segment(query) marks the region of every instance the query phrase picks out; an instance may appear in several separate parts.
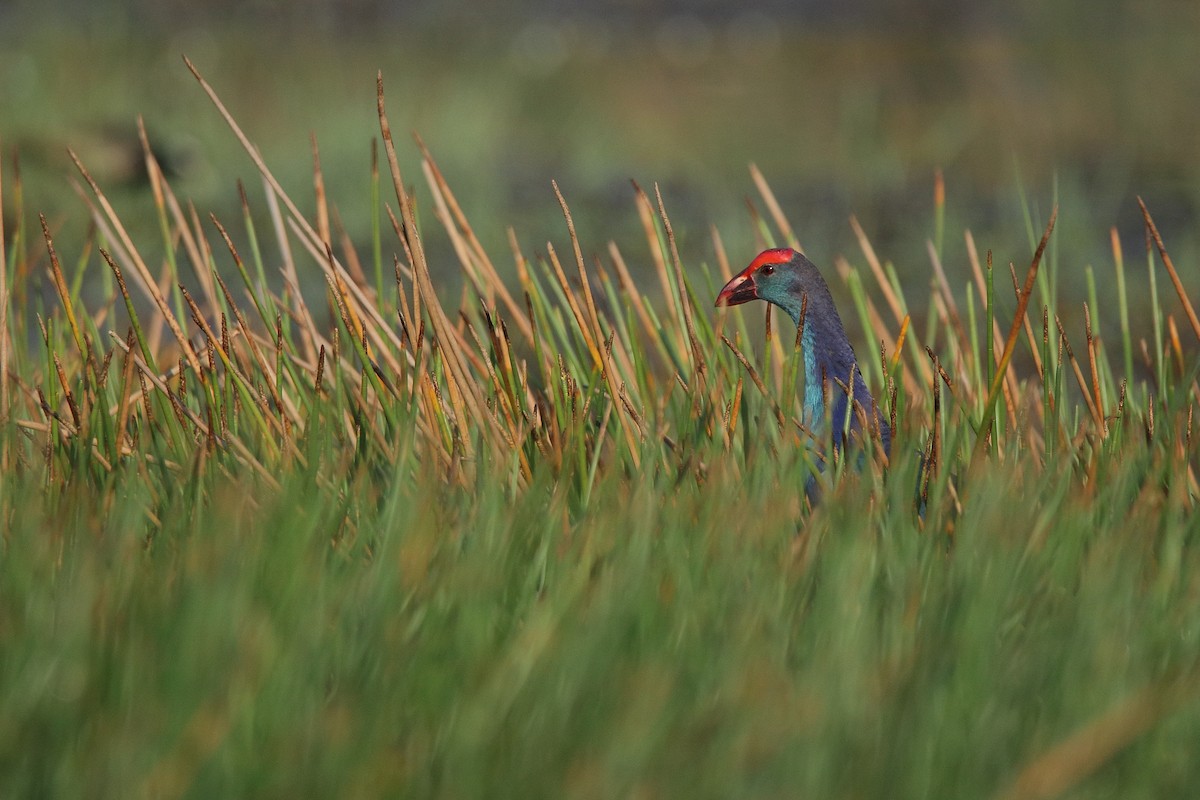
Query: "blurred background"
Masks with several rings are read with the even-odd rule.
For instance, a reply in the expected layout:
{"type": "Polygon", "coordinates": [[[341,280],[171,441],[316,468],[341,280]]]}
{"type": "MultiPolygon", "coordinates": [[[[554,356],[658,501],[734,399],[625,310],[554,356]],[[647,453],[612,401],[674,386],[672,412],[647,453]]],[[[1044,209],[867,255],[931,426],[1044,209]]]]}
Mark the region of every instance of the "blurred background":
{"type": "Polygon", "coordinates": [[[62,237],[82,236],[88,220],[74,189],[66,147],[75,148],[126,219],[144,219],[153,242],[160,241],[139,162],[135,121],[142,114],[178,195],[227,220],[238,220],[236,179],[245,179],[254,202],[263,196],[252,165],[180,61],[186,53],[210,81],[301,207],[312,209],[310,134],[317,136],[330,196],[349,235],[366,244],[370,235],[370,151],[378,132],[373,81],[381,69],[406,178],[420,183],[416,149],[403,133],[417,130],[430,147],[488,249],[506,264],[505,227],[514,226],[527,254],[566,235],[549,180],[557,179],[571,205],[587,256],[616,238],[634,266],[645,261],[629,181],[661,185],[686,262],[713,261],[709,226],[718,225],[734,262],[747,261],[754,245],[745,199],[755,194],[747,164],[761,167],[814,261],[827,265],[838,252],[862,260],[847,218],[856,214],[882,257],[893,260],[904,279],[922,286],[930,276],[925,240],[933,235],[933,175],[946,176],[946,270],[966,284],[964,227],[1002,263],[1026,264],[1031,252],[1022,196],[1039,231],[1056,197],[1062,206],[1058,231],[1064,279],[1089,264],[1111,276],[1110,226],[1120,229],[1127,256],[1141,258],[1144,242],[1135,195],[1145,197],[1186,280],[1195,278],[1200,172],[1200,4],[1168,0],[980,3],[963,0],[738,3],[671,0],[510,0],[506,2],[343,0],[61,0],[54,2],[0,2],[0,136],[6,177],[18,153],[28,209],[45,211],[62,237]]]}

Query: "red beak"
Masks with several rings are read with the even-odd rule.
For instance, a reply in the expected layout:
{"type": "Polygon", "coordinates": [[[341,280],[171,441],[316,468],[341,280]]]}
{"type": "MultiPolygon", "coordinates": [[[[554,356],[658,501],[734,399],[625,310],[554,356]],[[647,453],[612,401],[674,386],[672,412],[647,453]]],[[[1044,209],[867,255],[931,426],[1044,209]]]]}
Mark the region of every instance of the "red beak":
{"type": "Polygon", "coordinates": [[[715,302],[715,306],[733,306],[748,302],[759,298],[754,281],[747,270],[733,277],[720,291],[715,302]]]}

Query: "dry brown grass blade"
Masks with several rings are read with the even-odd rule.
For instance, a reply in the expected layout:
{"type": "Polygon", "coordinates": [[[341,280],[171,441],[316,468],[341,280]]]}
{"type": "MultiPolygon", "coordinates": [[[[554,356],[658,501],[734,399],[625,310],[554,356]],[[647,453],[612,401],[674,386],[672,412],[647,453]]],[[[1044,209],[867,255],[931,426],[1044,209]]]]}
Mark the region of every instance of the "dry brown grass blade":
{"type": "MultiPolygon", "coordinates": [[[[289,225],[298,236],[300,242],[315,260],[320,259],[324,275],[338,287],[338,294],[347,303],[351,326],[350,331],[361,341],[364,333],[369,337],[374,347],[370,351],[371,355],[398,372],[400,368],[394,353],[404,349],[400,337],[384,319],[376,304],[366,298],[364,292],[333,255],[331,250],[318,251],[313,241],[302,233],[300,225],[293,219],[288,219],[289,225]]],[[[296,304],[304,304],[297,287],[296,304]]]]}
{"type": "Polygon", "coordinates": [[[623,294],[629,299],[639,321],[651,341],[657,341],[658,335],[642,294],[637,287],[629,272],[623,256],[615,242],[610,241],[608,247],[611,260],[617,272],[618,284],[623,294]]]}
{"type": "Polygon", "coordinates": [[[688,340],[693,361],[693,368],[703,383],[705,370],[705,362],[696,335],[692,309],[676,241],[670,221],[666,211],[660,188],[656,182],[655,191],[659,214],[666,234],[673,270],[674,270],[678,295],[677,300],[684,322],[685,332],[688,340]]]}
{"type": "MultiPolygon", "coordinates": [[[[346,322],[348,330],[362,342],[369,359],[376,355],[367,339],[366,329],[361,316],[357,311],[358,306],[352,301],[349,293],[347,281],[343,279],[335,264],[336,260],[331,246],[326,242],[325,247],[325,260],[329,267],[328,273],[332,275],[331,282],[336,289],[339,297],[345,306],[348,317],[346,322]]],[[[379,355],[386,357],[391,354],[387,347],[379,348],[379,355]]],[[[398,349],[400,345],[398,338],[394,338],[393,343],[398,349]]],[[[372,330],[377,339],[377,330],[372,330]]],[[[367,303],[369,307],[374,308],[373,304],[367,303]]]]}
{"type": "Polygon", "coordinates": [[[91,189],[93,194],[100,205],[108,222],[134,267],[133,273],[139,286],[158,309],[162,320],[171,332],[192,369],[199,374],[201,368],[199,362],[189,346],[181,328],[165,299],[163,294],[125,229],[123,224],[103,192],[73,151],[68,149],[68,153],[80,173],[91,189]]]}
{"type": "MultiPolygon", "coordinates": [[[[732,271],[724,243],[716,225],[711,225],[710,234],[718,267],[718,273],[721,285],[726,284],[732,277],[732,271]]],[[[714,332],[718,337],[723,333],[725,324],[730,315],[725,307],[718,310],[714,328],[714,332]]]]}
{"type": "Polygon", "coordinates": [[[964,362],[973,351],[955,299],[940,259],[937,255],[935,248],[927,247],[931,255],[931,261],[938,291],[937,295],[945,312],[945,320],[957,338],[955,349],[961,362],[959,370],[960,375],[973,374],[968,370],[969,365],[964,362]]]}
{"type": "Polygon", "coordinates": [[[321,240],[327,247],[332,248],[332,241],[329,212],[323,172],[321,166],[318,143],[315,133],[310,133],[310,140],[313,164],[313,177],[314,199],[316,214],[316,231],[321,240]]]}
{"type": "Polygon", "coordinates": [[[1090,308],[1085,301],[1084,305],[1085,327],[1092,389],[1094,393],[1095,407],[1098,413],[1101,433],[1107,434],[1107,425],[1105,421],[1105,415],[1098,369],[1095,338],[1093,331],[1090,308]]]}
{"type": "Polygon", "coordinates": [[[1036,250],[1030,265],[1004,349],[991,386],[972,456],[972,462],[977,461],[984,451],[985,443],[991,439],[990,434],[997,400],[1011,361],[1039,267],[1057,218],[1058,209],[1057,204],[1052,211],[1048,224],[1036,250]]]}
{"type": "MultiPolygon", "coordinates": [[[[909,330],[911,326],[911,319],[910,315],[906,314],[901,322],[900,329],[897,335],[895,349],[892,356],[890,369],[894,369],[901,361],[901,354],[909,330]]],[[[884,359],[885,373],[887,370],[886,350],[883,351],[885,355],[884,359]]]]}
{"type": "MultiPolygon", "coordinates": [[[[268,188],[268,197],[277,197],[288,210],[293,229],[323,271],[347,290],[346,296],[353,299],[352,308],[355,314],[370,318],[374,324],[370,328],[399,348],[400,342],[390,325],[383,320],[376,306],[337,259],[327,257],[326,242],[303,215],[275,178],[258,152],[214,91],[185,55],[184,62],[257,167],[268,188]]],[[[288,276],[295,303],[303,305],[293,265],[288,276]]],[[[277,232],[281,241],[286,240],[282,226],[277,224],[277,232]]],[[[315,345],[310,343],[309,359],[315,358],[315,345]]],[[[379,81],[380,107],[382,112],[382,77],[379,81]]],[[[414,230],[411,235],[415,237],[415,223],[405,220],[414,230]]],[[[389,160],[395,160],[393,147],[389,152],[389,160]]],[[[390,128],[385,143],[390,146],[390,128]]],[[[394,174],[399,177],[397,164],[394,174]]],[[[410,207],[407,212],[411,216],[412,212],[410,207]]]]}
{"type": "Polygon", "coordinates": [[[789,246],[803,253],[802,247],[783,211],[768,183],[756,164],[751,163],[749,169],[752,179],[770,214],[778,229],[789,246]]]}
{"type": "Polygon", "coordinates": [[[67,317],[69,326],[81,357],[86,359],[87,353],[82,336],[70,298],[70,294],[66,285],[60,264],[44,214],[39,214],[39,218],[50,261],[50,270],[52,279],[67,317]]]}
{"type": "Polygon", "coordinates": [[[197,243],[198,239],[193,233],[179,203],[163,173],[161,167],[153,153],[142,117],[139,115],[137,121],[138,132],[143,151],[143,157],[152,192],[156,206],[161,209],[165,208],[175,221],[175,230],[187,253],[199,282],[211,307],[215,307],[215,288],[209,274],[208,266],[197,243]]]}
{"type": "MultiPolygon", "coordinates": [[[[609,331],[609,346],[606,352],[606,359],[611,366],[615,365],[617,374],[622,381],[635,382],[639,373],[635,365],[635,361],[631,354],[633,346],[629,331],[621,328],[609,317],[604,315],[601,308],[601,318],[609,331]]],[[[594,266],[600,283],[604,289],[603,298],[615,291],[613,278],[605,271],[599,256],[596,256],[594,266]]]]}
{"type": "Polygon", "coordinates": [[[122,367],[122,385],[120,397],[115,412],[117,423],[115,430],[118,441],[117,451],[114,455],[124,455],[132,451],[133,447],[132,437],[128,434],[127,428],[130,414],[138,398],[133,396],[132,382],[134,374],[133,349],[136,342],[132,329],[127,332],[125,352],[122,367]],[[130,441],[127,451],[123,450],[120,440],[128,437],[130,441]]]}
{"type": "MultiPolygon", "coordinates": [[[[170,330],[163,321],[150,317],[147,327],[149,331],[148,339],[152,352],[157,353],[162,352],[162,336],[170,330]]],[[[159,294],[166,298],[172,287],[176,282],[174,270],[169,261],[163,259],[157,279],[156,287],[159,294]]],[[[187,327],[184,320],[178,319],[181,331],[187,327]]]]}
{"type": "Polygon", "coordinates": [[[333,227],[336,232],[339,246],[343,261],[354,282],[360,287],[367,296],[373,298],[377,304],[380,299],[376,296],[374,285],[367,277],[360,259],[355,249],[353,240],[343,224],[340,214],[336,206],[333,210],[333,227]]]}
{"type": "MultiPolygon", "coordinates": [[[[111,333],[112,338],[123,352],[132,354],[139,377],[143,382],[143,397],[147,419],[153,419],[150,409],[148,392],[144,384],[146,380],[172,402],[173,406],[186,416],[203,435],[207,436],[209,432],[208,423],[189,408],[179,405],[164,381],[115,333],[111,333]]],[[[280,483],[239,438],[230,437],[226,440],[234,450],[237,457],[256,472],[275,491],[281,491],[280,483]]]]}
{"type": "MultiPolygon", "coordinates": [[[[384,203],[384,209],[405,255],[406,263],[402,263],[398,255],[393,253],[394,270],[399,306],[404,320],[411,320],[415,323],[420,317],[420,301],[415,266],[415,259],[403,231],[403,227],[389,203],[384,203]],[[405,277],[410,281],[413,300],[411,306],[404,285],[405,277]]],[[[418,350],[420,343],[410,341],[410,345],[418,350]]]]}
{"type": "Polygon", "coordinates": [[[1065,350],[1067,358],[1071,366],[1091,416],[1102,432],[1103,420],[1100,412],[1093,400],[1090,387],[1074,354],[1059,316],[1055,314],[1055,320],[1060,336],[1060,343],[1065,350]]]}
{"type": "Polygon", "coordinates": [[[734,397],[729,406],[727,418],[727,429],[725,433],[725,440],[726,450],[730,445],[731,436],[736,432],[736,424],[739,416],[744,384],[743,379],[738,375],[734,397]]]}
{"type": "Polygon", "coordinates": [[[1026,764],[1010,785],[995,795],[996,800],[1049,800],[1073,790],[1119,753],[1151,730],[1170,714],[1185,705],[1194,702],[1200,694],[1200,677],[1194,669],[1190,674],[1147,686],[1131,697],[1117,704],[1026,764]]]}
{"type": "MultiPolygon", "coordinates": [[[[618,376],[614,368],[611,349],[612,339],[606,340],[600,325],[573,223],[567,206],[555,183],[554,189],[564,212],[577,261],[588,310],[586,315],[572,291],[553,246],[547,243],[548,254],[556,276],[565,295],[577,325],[589,348],[596,368],[600,370],[611,397],[615,400],[624,397],[623,385],[618,385],[618,376]]],[[[637,416],[622,404],[618,417],[630,453],[636,467],[640,465],[637,441],[635,430],[637,416]]]]}
{"type": "Polygon", "coordinates": [[[394,190],[403,223],[399,236],[408,255],[414,272],[413,291],[413,309],[414,319],[420,315],[421,287],[422,269],[428,270],[412,204],[405,186],[396,153],[393,137],[385,108],[385,100],[382,71],[377,72],[377,113],[394,190]]]}
{"type": "Polygon", "coordinates": [[[292,216],[301,223],[306,233],[318,241],[322,241],[319,236],[283,189],[267,166],[257,149],[242,130],[210,84],[206,81],[186,55],[182,57],[186,65],[236,137],[259,171],[269,189],[268,194],[273,192],[284,204],[292,216]]]}
{"type": "Polygon", "coordinates": [[[1183,354],[1177,325],[1173,314],[1166,315],[1168,338],[1168,344],[1171,354],[1174,356],[1176,368],[1179,374],[1183,374],[1184,368],[1183,354]]]}
{"type": "Polygon", "coordinates": [[[900,299],[893,290],[880,261],[866,233],[855,215],[850,215],[850,224],[869,267],[892,313],[895,322],[899,324],[906,312],[900,299]]]}
{"type": "Polygon", "coordinates": [[[483,316],[488,338],[486,346],[483,340],[468,322],[468,329],[472,334],[482,354],[498,398],[503,405],[514,440],[518,438],[520,428],[528,421],[515,388],[521,385],[514,374],[514,366],[508,339],[507,327],[502,321],[497,324],[497,320],[485,311],[483,316]],[[490,358],[486,352],[489,346],[491,351],[490,358]]]}
{"type": "Polygon", "coordinates": [[[489,291],[494,292],[506,308],[510,318],[528,341],[532,341],[532,331],[520,308],[479,240],[449,185],[422,139],[414,134],[430,177],[429,185],[442,200],[450,216],[445,226],[448,231],[453,230],[464,238],[481,270],[489,291]]]}
{"type": "Polygon", "coordinates": [[[314,348],[319,346],[319,339],[313,318],[303,298],[290,240],[278,200],[267,178],[262,177],[268,211],[282,262],[281,273],[284,279],[285,297],[291,298],[288,305],[299,319],[303,329],[308,332],[308,336],[301,337],[302,344],[305,349],[305,359],[311,361],[316,355],[314,348]]]}
{"type": "MultiPolygon", "coordinates": [[[[300,323],[301,329],[301,339],[310,339],[318,346],[328,344],[320,335],[315,328],[312,319],[305,306],[288,304],[287,308],[300,323]]],[[[246,273],[245,265],[240,255],[223,225],[214,214],[210,214],[210,221],[216,229],[224,242],[240,273],[246,273]]],[[[220,285],[227,302],[232,308],[236,308],[232,298],[232,294],[218,273],[214,273],[215,279],[220,285]]],[[[258,302],[251,302],[255,307],[264,328],[269,324],[265,311],[258,302]]],[[[243,326],[247,331],[249,326],[243,326]]],[[[285,274],[285,285],[287,279],[285,274]]]]}
{"type": "MultiPolygon", "coordinates": [[[[968,254],[981,306],[986,309],[988,300],[986,280],[975,249],[973,239],[968,233],[968,254]]],[[[1016,374],[1008,373],[1002,385],[1003,393],[1010,426],[1013,430],[1017,427],[1015,402],[1015,398],[1019,396],[1019,389],[1016,374]]],[[[1001,340],[1001,333],[998,321],[993,317],[992,323],[993,335],[993,351],[985,356],[993,361],[997,365],[1001,354],[995,351],[1001,340]]],[[[990,274],[993,268],[991,250],[987,251],[987,269],[990,274]]],[[[932,256],[934,252],[932,242],[927,242],[932,256]]]]}
{"type": "Polygon", "coordinates": [[[732,271],[731,266],[723,240],[715,224],[711,228],[711,237],[721,279],[723,284],[728,282],[732,277],[732,271]]]}
{"type": "Polygon", "coordinates": [[[503,359],[499,352],[500,347],[494,333],[491,337],[492,355],[488,355],[487,346],[474,327],[468,321],[467,330],[475,341],[485,364],[499,408],[508,427],[503,431],[509,445],[517,456],[521,475],[526,480],[530,477],[532,469],[525,452],[519,445],[524,437],[525,423],[516,396],[508,390],[509,381],[507,374],[502,378],[500,371],[503,367],[503,359]]]}
{"type": "MultiPolygon", "coordinates": [[[[217,276],[222,291],[237,321],[242,334],[265,381],[278,410],[281,420],[276,420],[273,415],[266,415],[273,425],[281,424],[285,426],[299,423],[300,416],[293,403],[281,393],[281,385],[273,367],[260,350],[246,323],[243,315],[235,303],[224,281],[217,276]]],[[[248,387],[254,384],[243,374],[237,374],[232,353],[227,352],[221,340],[212,329],[204,318],[199,308],[185,287],[180,286],[181,291],[193,314],[195,323],[200,327],[206,338],[208,343],[220,356],[230,374],[248,387]]]]}
{"type": "MultiPolygon", "coordinates": [[[[677,306],[673,301],[673,294],[671,290],[667,267],[658,236],[657,227],[654,220],[654,208],[648,196],[636,181],[631,181],[635,194],[635,204],[659,282],[663,299],[666,304],[667,318],[672,324],[663,326],[667,330],[680,331],[677,306]]],[[[684,344],[681,338],[679,345],[684,344]]]]}
{"type": "MultiPolygon", "coordinates": [[[[607,373],[611,373],[612,369],[611,359],[606,359],[603,354],[604,333],[600,321],[572,215],[557,182],[552,180],[552,187],[565,219],[579,276],[580,285],[587,312],[586,320],[579,320],[590,327],[591,335],[586,337],[592,350],[592,355],[597,365],[607,373]]],[[[561,274],[561,268],[555,259],[556,268],[561,274]]],[[[569,288],[564,284],[564,292],[569,288]]]]}
{"type": "Polygon", "coordinates": [[[556,250],[551,243],[547,243],[547,254],[555,276],[564,295],[577,327],[583,337],[594,365],[599,369],[603,368],[596,333],[586,317],[557,256],[556,250]]]}
{"type": "Polygon", "coordinates": [[[768,390],[765,384],[751,363],[736,345],[722,334],[721,340],[732,352],[766,400],[770,403],[774,415],[782,429],[786,424],[785,417],[775,400],[775,396],[768,390]]]}
{"type": "MultiPolygon", "coordinates": [[[[1031,355],[1040,380],[1045,381],[1045,374],[1040,351],[1028,314],[1026,314],[1024,325],[1031,355]]],[[[1015,271],[1015,267],[1010,261],[1009,266],[1009,271],[1015,297],[1019,298],[1020,288],[1015,271]]]]}
{"type": "MultiPolygon", "coordinates": [[[[262,369],[264,381],[270,390],[282,420],[275,418],[259,385],[246,376],[252,374],[250,362],[232,346],[227,336],[224,342],[217,338],[190,292],[180,284],[180,290],[192,314],[192,321],[204,334],[207,346],[219,352],[230,377],[238,382],[255,401],[265,423],[275,429],[276,433],[286,433],[289,425],[282,400],[278,394],[273,370],[268,368],[252,338],[246,335],[251,348],[259,357],[259,365],[262,369]]],[[[174,395],[170,395],[170,402],[176,403],[174,395]]],[[[295,445],[288,439],[288,446],[295,445]]],[[[180,372],[180,380],[185,378],[180,372]]]]}
{"type": "Polygon", "coordinates": [[[1200,322],[1193,307],[1160,235],[1142,198],[1139,195],[1137,199],[1142,212],[1145,224],[1152,238],[1172,281],[1174,287],[1187,315],[1195,335],[1200,341],[1200,322]]]}
{"type": "MultiPolygon", "coordinates": [[[[386,112],[382,73],[377,74],[377,108],[381,131],[404,226],[404,238],[411,253],[415,288],[414,298],[421,297],[428,312],[434,334],[441,345],[440,351],[448,368],[445,373],[450,400],[458,419],[465,421],[468,417],[477,421],[485,435],[503,450],[505,443],[501,428],[502,423],[489,411],[478,384],[472,377],[463,361],[462,353],[469,349],[449,321],[433,287],[428,265],[417,227],[413,208],[404,185],[386,112]]],[[[460,438],[464,457],[468,462],[475,457],[469,435],[460,438]]],[[[420,314],[415,307],[413,314],[420,314]]]]}
{"type": "MultiPolygon", "coordinates": [[[[864,333],[871,333],[873,341],[880,342],[888,350],[896,353],[898,358],[900,350],[897,338],[892,335],[873,300],[863,292],[869,322],[872,330],[864,333]]],[[[839,255],[834,261],[835,269],[843,283],[848,283],[853,269],[847,260],[839,255]]],[[[902,370],[901,375],[906,388],[911,394],[915,394],[919,391],[919,387],[914,378],[907,370],[902,370]]],[[[925,377],[930,374],[927,366],[919,364],[918,369],[925,377]]],[[[903,326],[903,314],[897,321],[898,326],[903,326]]]]}
{"type": "MultiPolygon", "coordinates": [[[[477,259],[465,237],[459,229],[449,209],[443,192],[428,161],[422,161],[422,168],[434,199],[434,215],[448,235],[460,265],[469,285],[484,302],[489,311],[495,310],[495,290],[493,285],[480,271],[477,265],[477,259]]],[[[464,297],[460,309],[467,306],[464,286],[464,297]]]]}
{"type": "Polygon", "coordinates": [[[80,409],[72,391],[64,369],[57,353],[53,353],[52,358],[57,376],[75,429],[81,436],[85,436],[87,432],[83,429],[80,409]]]}

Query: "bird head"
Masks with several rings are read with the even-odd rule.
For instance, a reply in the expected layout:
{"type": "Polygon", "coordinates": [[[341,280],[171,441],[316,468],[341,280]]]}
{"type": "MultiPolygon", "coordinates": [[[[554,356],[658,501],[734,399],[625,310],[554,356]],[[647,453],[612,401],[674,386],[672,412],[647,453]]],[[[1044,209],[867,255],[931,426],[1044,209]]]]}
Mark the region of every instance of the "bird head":
{"type": "Polygon", "coordinates": [[[778,305],[790,311],[809,288],[813,281],[814,272],[820,278],[815,266],[800,253],[790,248],[764,250],[741,272],[732,278],[720,291],[715,302],[715,306],[732,306],[759,299],[778,305]]]}

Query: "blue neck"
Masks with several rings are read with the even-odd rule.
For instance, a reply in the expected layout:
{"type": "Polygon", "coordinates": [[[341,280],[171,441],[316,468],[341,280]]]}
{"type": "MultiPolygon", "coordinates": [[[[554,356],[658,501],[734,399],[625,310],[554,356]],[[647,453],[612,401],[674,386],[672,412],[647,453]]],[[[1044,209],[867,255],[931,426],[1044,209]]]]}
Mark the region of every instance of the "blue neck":
{"type": "MultiPolygon", "coordinates": [[[[814,433],[821,434],[825,432],[826,416],[824,389],[827,385],[832,406],[828,415],[834,446],[841,449],[848,416],[850,430],[859,431],[861,427],[859,417],[842,386],[851,387],[854,403],[862,408],[869,419],[877,410],[872,396],[867,388],[831,297],[827,295],[818,298],[810,297],[801,338],[801,347],[805,365],[804,422],[814,433]]],[[[879,419],[881,441],[886,453],[890,448],[890,431],[886,423],[879,419]]],[[[783,306],[796,324],[800,325],[800,308],[783,306]]]]}
{"type": "Polygon", "coordinates": [[[820,367],[817,360],[815,338],[811,327],[807,326],[802,333],[801,342],[805,371],[805,390],[803,407],[804,423],[815,432],[819,432],[824,424],[824,397],[820,367]]]}

